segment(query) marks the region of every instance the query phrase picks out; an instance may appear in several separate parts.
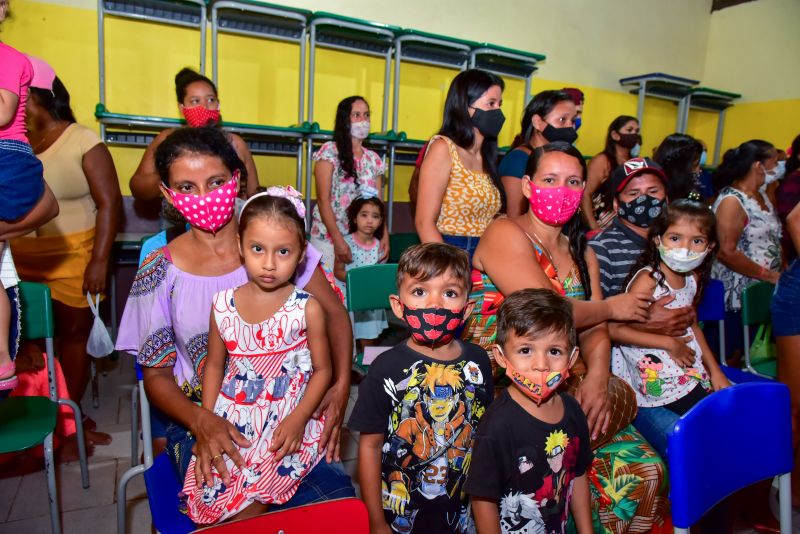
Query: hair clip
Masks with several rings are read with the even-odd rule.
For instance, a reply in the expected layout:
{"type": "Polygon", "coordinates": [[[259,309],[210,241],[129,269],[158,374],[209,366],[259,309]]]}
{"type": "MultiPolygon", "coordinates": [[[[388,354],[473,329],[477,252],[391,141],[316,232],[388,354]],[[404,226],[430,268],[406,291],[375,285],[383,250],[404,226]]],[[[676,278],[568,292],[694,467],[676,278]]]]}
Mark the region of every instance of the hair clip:
{"type": "Polygon", "coordinates": [[[378,198],[378,190],[370,186],[362,186],[359,191],[359,198],[365,199],[378,198]]]}
{"type": "Polygon", "coordinates": [[[301,194],[291,186],[281,187],[283,186],[271,186],[265,191],[254,195],[247,200],[240,211],[239,219],[241,218],[241,214],[250,202],[257,198],[265,196],[270,196],[284,198],[290,202],[293,206],[301,219],[305,218],[306,212],[304,202],[301,194]]]}

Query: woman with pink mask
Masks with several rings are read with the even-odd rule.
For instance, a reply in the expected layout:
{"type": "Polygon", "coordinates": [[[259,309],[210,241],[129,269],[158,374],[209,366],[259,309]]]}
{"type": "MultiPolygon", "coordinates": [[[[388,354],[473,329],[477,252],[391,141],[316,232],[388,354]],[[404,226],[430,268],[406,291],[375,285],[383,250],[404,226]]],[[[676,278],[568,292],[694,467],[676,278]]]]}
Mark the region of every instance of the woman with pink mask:
{"type": "MultiPolygon", "coordinates": [[[[219,100],[216,87],[210,79],[189,68],[184,68],[175,75],[176,92],[178,107],[188,126],[193,127],[222,126],[219,100]]],[[[130,187],[133,197],[140,200],[149,200],[157,198],[162,194],[159,189],[160,179],[156,170],[155,159],[156,149],[174,129],[170,128],[163,131],[156,136],[147,148],[138,167],[130,181],[130,187]]],[[[257,172],[252,155],[246,143],[240,136],[228,132],[226,135],[240,159],[244,162],[247,176],[246,182],[241,185],[247,197],[254,194],[259,184],[257,172]]],[[[186,222],[166,201],[162,207],[162,216],[169,225],[182,224],[186,222]]]]}

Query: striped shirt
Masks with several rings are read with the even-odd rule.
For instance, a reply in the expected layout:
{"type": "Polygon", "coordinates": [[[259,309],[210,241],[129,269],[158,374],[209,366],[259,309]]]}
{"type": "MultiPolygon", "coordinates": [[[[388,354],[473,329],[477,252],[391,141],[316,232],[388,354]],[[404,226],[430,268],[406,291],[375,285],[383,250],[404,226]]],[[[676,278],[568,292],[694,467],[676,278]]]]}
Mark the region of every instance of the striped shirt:
{"type": "Polygon", "coordinates": [[[611,225],[591,239],[589,243],[596,255],[599,263],[601,285],[604,298],[624,292],[624,282],[646,246],[646,239],[640,236],[615,218],[611,225]]]}

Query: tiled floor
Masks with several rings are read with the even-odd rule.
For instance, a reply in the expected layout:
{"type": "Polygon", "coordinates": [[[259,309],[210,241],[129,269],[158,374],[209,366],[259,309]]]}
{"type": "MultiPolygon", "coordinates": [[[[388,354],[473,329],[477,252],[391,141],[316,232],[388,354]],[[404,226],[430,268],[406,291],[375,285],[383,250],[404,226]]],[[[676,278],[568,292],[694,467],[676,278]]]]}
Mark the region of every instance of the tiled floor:
{"type": "MultiPolygon", "coordinates": [[[[100,408],[93,409],[89,391],[83,404],[86,413],[96,421],[100,430],[110,433],[114,440],[108,447],[96,447],[95,453],[90,459],[90,489],[81,489],[80,468],[77,462],[59,465],[57,473],[63,530],[67,534],[75,533],[108,534],[116,532],[116,486],[121,476],[130,466],[131,428],[130,393],[136,377],[126,358],[122,362],[110,363],[105,374],[100,376],[100,408]]],[[[44,473],[40,472],[18,477],[0,478],[0,534],[44,534],[50,532],[49,512],[46,506],[46,487],[44,473]]],[[[127,486],[127,533],[146,534],[151,533],[150,514],[142,477],[136,477],[127,486]]],[[[345,469],[355,480],[358,434],[345,429],[342,438],[341,455],[345,469]]],[[[349,402],[346,417],[350,414],[354,405],[357,391],[354,385],[349,402]]],[[[736,534],[755,534],[755,530],[739,527],[736,534]]]]}

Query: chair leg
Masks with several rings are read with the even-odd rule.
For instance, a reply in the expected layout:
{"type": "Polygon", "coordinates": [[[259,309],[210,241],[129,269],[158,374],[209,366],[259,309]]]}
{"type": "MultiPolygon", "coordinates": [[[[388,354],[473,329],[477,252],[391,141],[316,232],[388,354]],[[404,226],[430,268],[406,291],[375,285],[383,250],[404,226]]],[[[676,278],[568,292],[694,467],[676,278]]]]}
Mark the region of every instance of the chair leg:
{"type": "Polygon", "coordinates": [[[85,489],[89,487],[89,481],[88,464],[82,420],[82,413],[78,405],[69,399],[59,399],[58,404],[68,406],[72,409],[74,418],[76,423],[76,435],[78,443],[79,457],[81,473],[82,487],[85,489]]]}
{"type": "Polygon", "coordinates": [[[44,443],[44,453],[45,467],[48,491],[50,513],[51,519],[51,530],[53,534],[61,534],[61,525],[56,481],[55,466],[53,450],[53,434],[52,432],[46,436],[44,443]]]}
{"type": "Polygon", "coordinates": [[[791,494],[791,473],[785,473],[779,477],[779,482],[780,488],[779,492],[780,508],[780,528],[781,534],[789,534],[792,530],[792,517],[791,494]]]}
{"type": "Polygon", "coordinates": [[[139,397],[138,392],[138,383],[132,388],[131,395],[131,466],[134,467],[138,465],[138,443],[139,439],[138,420],[139,397]]]}
{"type": "Polygon", "coordinates": [[[99,387],[96,364],[96,360],[92,359],[90,367],[91,380],[92,402],[95,409],[99,408],[99,387]]]}
{"type": "Polygon", "coordinates": [[[117,530],[118,534],[125,534],[126,530],[126,523],[127,501],[126,492],[128,483],[133,477],[144,473],[146,469],[144,465],[139,465],[128,469],[121,477],[117,489],[117,530]]]}

